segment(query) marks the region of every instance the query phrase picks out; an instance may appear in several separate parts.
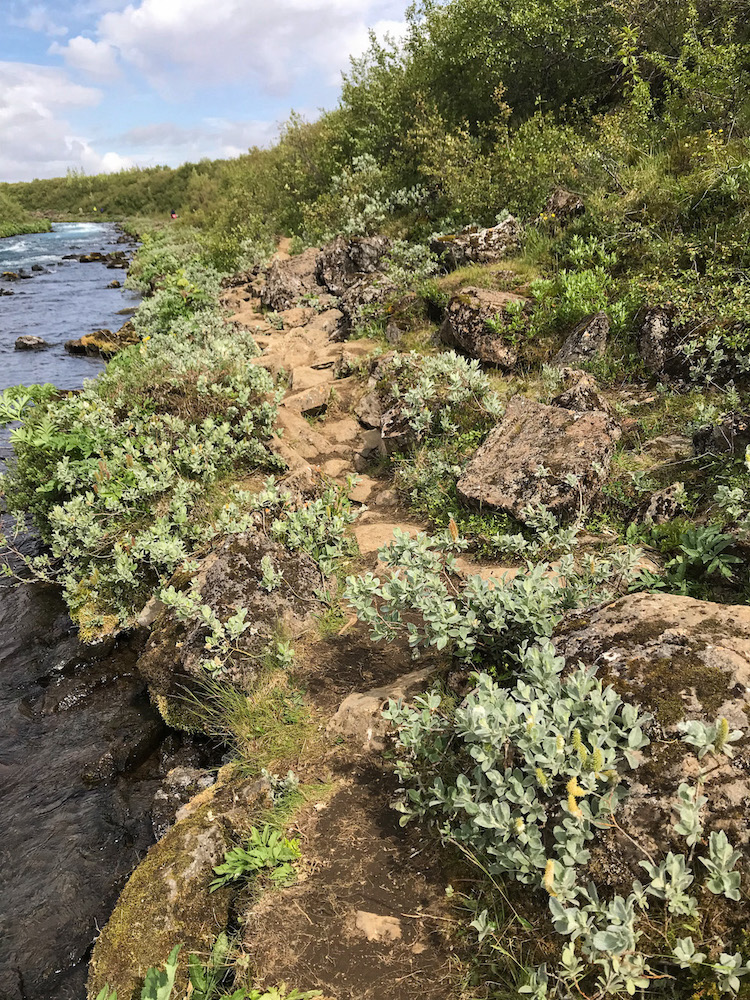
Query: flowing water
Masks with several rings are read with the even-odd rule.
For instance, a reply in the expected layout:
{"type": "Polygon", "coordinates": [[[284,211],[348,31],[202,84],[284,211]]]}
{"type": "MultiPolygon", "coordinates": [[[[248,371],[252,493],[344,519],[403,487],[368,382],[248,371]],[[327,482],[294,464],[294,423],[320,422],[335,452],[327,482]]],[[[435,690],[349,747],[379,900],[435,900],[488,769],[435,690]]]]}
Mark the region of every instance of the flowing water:
{"type": "MultiPolygon", "coordinates": [[[[96,651],[81,645],[55,588],[35,585],[13,588],[0,581],[0,1000],[84,1000],[87,958],[97,931],[106,921],[126,877],[153,840],[150,808],[162,776],[175,764],[201,764],[203,750],[168,732],[151,705],[135,667],[137,654],[128,642],[96,651]]],[[[0,390],[14,384],[47,381],[67,389],[79,387],[102,367],[99,361],[66,355],[63,343],[99,327],[118,328],[126,318],[117,313],[138,303],[132,293],[107,288],[108,282],[125,275],[102,264],[62,260],[65,254],[117,249],[118,232],[108,224],[57,225],[53,233],[0,240],[0,271],[31,270],[33,263],[44,267],[31,278],[0,282],[15,294],[0,297],[0,390]],[[14,352],[15,338],[21,334],[41,336],[52,345],[40,352],[14,352]]],[[[8,453],[8,431],[0,431],[0,468],[8,453]]],[[[24,543],[30,552],[37,543],[29,536],[24,543]]]]}

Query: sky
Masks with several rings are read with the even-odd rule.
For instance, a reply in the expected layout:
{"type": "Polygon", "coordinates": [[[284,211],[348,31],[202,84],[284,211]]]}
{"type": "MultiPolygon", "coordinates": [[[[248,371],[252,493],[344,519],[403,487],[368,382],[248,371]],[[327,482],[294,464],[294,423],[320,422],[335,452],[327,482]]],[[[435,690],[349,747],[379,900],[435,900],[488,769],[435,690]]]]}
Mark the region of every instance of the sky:
{"type": "Polygon", "coordinates": [[[0,0],[3,28],[0,34],[0,182],[64,175],[70,167],[90,173],[240,155],[250,146],[270,144],[292,109],[311,119],[337,102],[342,72],[367,46],[369,29],[399,37],[408,0],[90,0],[0,0]]]}

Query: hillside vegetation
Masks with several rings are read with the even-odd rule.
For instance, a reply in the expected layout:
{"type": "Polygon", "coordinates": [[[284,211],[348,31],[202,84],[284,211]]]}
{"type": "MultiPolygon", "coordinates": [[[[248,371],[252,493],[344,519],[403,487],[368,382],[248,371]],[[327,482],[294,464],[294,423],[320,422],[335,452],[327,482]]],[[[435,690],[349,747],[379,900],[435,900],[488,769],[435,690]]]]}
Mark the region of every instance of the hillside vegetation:
{"type": "Polygon", "coordinates": [[[14,199],[0,189],[0,238],[27,233],[48,231],[50,226],[49,221],[45,219],[35,218],[28,212],[14,199]]]}
{"type": "MultiPolygon", "coordinates": [[[[749,994],[749,946],[750,488],[750,27],[740,0],[526,0],[425,0],[410,7],[403,45],[376,41],[345,77],[339,106],[311,124],[292,116],[273,148],[181,171],[178,224],[146,230],[127,282],[146,296],[132,323],[136,340],[77,395],[23,386],[0,395],[0,421],[21,420],[13,435],[16,461],[2,485],[10,512],[31,514],[47,547],[31,559],[5,541],[36,578],[61,585],[73,618],[90,640],[136,626],[149,637],[138,666],[168,723],[223,738],[236,756],[135,872],[92,954],[89,998],[156,996],[235,998],[328,997],[452,1000],[659,995],[680,1000],[749,994]]],[[[38,183],[41,197],[67,212],[106,189],[143,215],[158,204],[133,173],[38,183]]],[[[172,185],[178,172],[147,174],[172,185]]]]}

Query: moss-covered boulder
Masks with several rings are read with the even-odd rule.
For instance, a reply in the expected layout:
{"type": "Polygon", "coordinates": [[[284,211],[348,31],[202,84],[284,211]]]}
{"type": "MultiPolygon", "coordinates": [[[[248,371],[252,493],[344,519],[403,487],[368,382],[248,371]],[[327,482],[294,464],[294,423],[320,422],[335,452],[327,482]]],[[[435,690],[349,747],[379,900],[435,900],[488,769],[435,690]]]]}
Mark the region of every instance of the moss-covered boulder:
{"type": "MultiPolygon", "coordinates": [[[[665,850],[685,851],[685,839],[673,830],[678,815],[678,788],[683,781],[693,788],[700,779],[707,802],[702,816],[705,832],[724,830],[734,846],[750,857],[750,830],[746,821],[750,804],[750,741],[747,736],[750,711],[750,607],[728,606],[665,594],[634,594],[583,615],[575,613],[562,623],[553,642],[571,665],[580,661],[596,669],[626,700],[637,703],[655,716],[648,732],[652,744],[645,750],[643,763],[633,774],[629,795],[617,815],[619,827],[604,837],[599,859],[610,876],[628,871],[631,880],[646,852],[662,855],[665,850]],[[743,738],[732,744],[732,756],[713,752],[699,760],[693,747],[684,741],[681,724],[694,719],[708,725],[725,718],[731,730],[743,730],[743,738]]],[[[747,905],[732,904],[720,918],[741,923],[747,916],[747,905]]],[[[716,910],[720,903],[712,897],[706,902],[716,910]]]]}
{"type": "Polygon", "coordinates": [[[231,891],[227,888],[209,893],[214,866],[220,864],[229,845],[246,834],[259,813],[270,804],[265,783],[239,777],[234,770],[225,769],[215,785],[203,792],[180,810],[177,824],[149,852],[130,877],[111,917],[95,944],[89,970],[88,997],[93,1000],[105,983],[117,990],[118,1000],[137,1000],[148,967],[162,966],[175,944],[183,944],[178,985],[186,986],[187,957],[190,951],[205,955],[217,936],[228,925],[231,891]]]}

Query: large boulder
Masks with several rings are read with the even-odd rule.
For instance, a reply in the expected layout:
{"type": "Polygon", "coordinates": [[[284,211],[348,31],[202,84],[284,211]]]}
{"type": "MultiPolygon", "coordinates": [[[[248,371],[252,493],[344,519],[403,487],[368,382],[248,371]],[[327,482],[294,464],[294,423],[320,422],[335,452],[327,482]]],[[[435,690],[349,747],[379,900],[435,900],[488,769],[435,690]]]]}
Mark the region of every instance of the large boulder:
{"type": "Polygon", "coordinates": [[[516,218],[510,215],[495,227],[485,228],[470,226],[456,234],[438,236],[431,241],[430,248],[438,257],[445,268],[452,270],[470,264],[489,264],[502,260],[517,250],[520,242],[521,226],[516,218]]]}
{"type": "Polygon", "coordinates": [[[272,805],[265,782],[241,777],[228,767],[219,773],[219,780],[178,811],[178,821],[149,852],[130,877],[107,924],[96,941],[89,969],[87,996],[93,1000],[106,983],[125,1000],[139,995],[145,974],[151,966],[162,968],[172,948],[179,943],[183,945],[178,980],[181,997],[186,987],[187,954],[194,952],[203,955],[209,953],[217,935],[229,925],[232,890],[226,887],[210,894],[209,888],[214,876],[213,868],[222,862],[227,849],[248,832],[254,820],[272,805]]]}
{"type": "MultiPolygon", "coordinates": [[[[204,559],[192,583],[204,603],[209,604],[221,621],[225,621],[244,607],[251,626],[236,643],[239,651],[224,665],[223,679],[248,689],[256,677],[269,643],[280,626],[293,634],[299,634],[309,622],[315,607],[308,598],[324,585],[319,568],[310,556],[302,552],[292,553],[260,531],[229,537],[204,559]],[[260,563],[267,556],[275,572],[284,578],[271,592],[262,587],[263,571],[260,563]]],[[[157,620],[154,630],[138,665],[161,709],[170,721],[179,722],[169,701],[172,696],[179,705],[181,690],[206,678],[205,661],[211,657],[204,647],[208,629],[197,620],[184,624],[170,611],[157,620]]]]}
{"type": "Polygon", "coordinates": [[[541,404],[520,396],[514,396],[509,403],[503,419],[493,430],[470,462],[457,485],[458,495],[473,505],[505,512],[523,522],[525,508],[542,504],[558,517],[573,514],[591,499],[606,477],[620,431],[616,423],[604,412],[583,412],[541,404]]]}
{"type": "Polygon", "coordinates": [[[518,358],[518,352],[510,332],[506,335],[501,330],[510,325],[512,314],[508,307],[523,308],[527,306],[528,300],[516,294],[473,287],[467,287],[452,297],[438,335],[443,343],[485,363],[495,365],[505,371],[512,370],[518,358]]]}
{"type": "Polygon", "coordinates": [[[702,793],[708,800],[703,817],[705,831],[725,829],[730,841],[746,850],[750,845],[750,827],[746,820],[750,799],[748,737],[733,745],[735,752],[732,759],[720,753],[698,761],[694,749],[681,739],[680,723],[695,719],[708,725],[724,717],[732,728],[747,732],[750,701],[750,607],[721,605],[679,596],[640,593],[584,613],[573,612],[559,626],[553,643],[571,666],[580,661],[597,670],[603,680],[612,684],[624,699],[635,702],[655,717],[648,731],[652,743],[644,752],[645,762],[633,774],[631,794],[618,813],[618,824],[630,837],[613,832],[603,845],[604,864],[610,847],[636,867],[646,850],[662,857],[665,848],[685,852],[685,841],[672,830],[678,815],[678,787],[682,781],[694,787],[700,771],[705,772],[702,793]]]}
{"type": "Polygon", "coordinates": [[[296,306],[302,297],[307,295],[318,296],[325,293],[327,289],[318,282],[317,273],[318,249],[311,248],[298,255],[284,259],[280,258],[273,261],[267,271],[266,282],[260,294],[262,304],[267,308],[280,312],[296,306]]]}
{"type": "Polygon", "coordinates": [[[577,367],[584,363],[590,362],[602,354],[606,348],[610,327],[610,322],[606,313],[601,312],[583,319],[569,335],[553,360],[554,365],[577,367]]]}
{"type": "Polygon", "coordinates": [[[378,236],[349,238],[340,235],[332,242],[321,249],[317,257],[316,277],[319,283],[324,286],[334,295],[341,297],[353,285],[381,271],[383,258],[392,245],[386,237],[378,236]]]}

